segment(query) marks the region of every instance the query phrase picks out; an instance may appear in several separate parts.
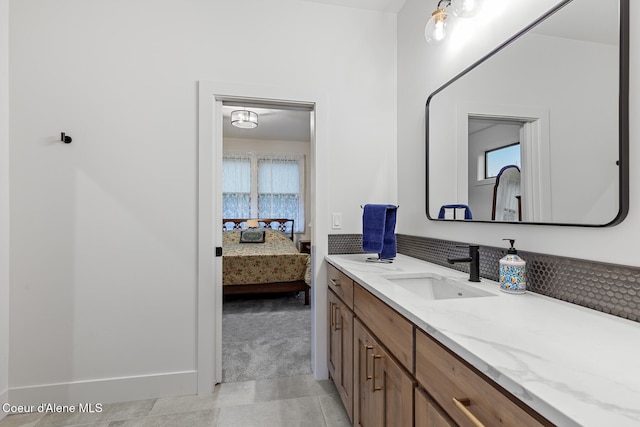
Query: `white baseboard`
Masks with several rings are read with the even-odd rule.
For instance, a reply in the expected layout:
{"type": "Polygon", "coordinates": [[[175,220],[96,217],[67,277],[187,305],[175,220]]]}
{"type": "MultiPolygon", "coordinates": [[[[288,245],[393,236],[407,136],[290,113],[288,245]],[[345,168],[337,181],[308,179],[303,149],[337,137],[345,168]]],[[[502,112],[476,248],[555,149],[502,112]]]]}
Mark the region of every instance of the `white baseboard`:
{"type": "Polygon", "coordinates": [[[0,420],[2,420],[8,414],[2,409],[5,404],[9,403],[8,396],[8,390],[6,390],[1,393],[0,394],[0,420]]]}
{"type": "Polygon", "coordinates": [[[102,404],[164,397],[197,394],[197,371],[187,371],[153,375],[104,379],[100,380],[10,388],[9,392],[12,405],[39,405],[43,403],[47,404],[74,405],[90,403],[94,404],[98,403],[102,404]]]}

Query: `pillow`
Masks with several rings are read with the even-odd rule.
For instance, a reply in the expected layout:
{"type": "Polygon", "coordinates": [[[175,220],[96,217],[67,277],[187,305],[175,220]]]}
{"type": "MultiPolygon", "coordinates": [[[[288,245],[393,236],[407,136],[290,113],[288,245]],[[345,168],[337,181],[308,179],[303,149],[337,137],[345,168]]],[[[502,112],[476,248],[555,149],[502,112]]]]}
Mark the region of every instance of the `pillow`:
{"type": "Polygon", "coordinates": [[[265,234],[264,230],[249,229],[247,230],[242,230],[240,236],[240,243],[265,243],[265,234]]]}

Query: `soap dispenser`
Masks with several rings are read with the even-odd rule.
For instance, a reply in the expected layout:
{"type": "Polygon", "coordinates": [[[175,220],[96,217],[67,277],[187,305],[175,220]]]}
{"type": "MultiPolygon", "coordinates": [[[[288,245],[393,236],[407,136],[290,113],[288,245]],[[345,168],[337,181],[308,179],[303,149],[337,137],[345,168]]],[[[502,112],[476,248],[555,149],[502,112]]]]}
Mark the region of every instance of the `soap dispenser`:
{"type": "Polygon", "coordinates": [[[517,251],[514,247],[515,239],[502,239],[510,241],[510,247],[506,255],[499,261],[500,269],[500,289],[506,293],[523,294],[526,290],[526,262],[517,255],[517,251]]]}

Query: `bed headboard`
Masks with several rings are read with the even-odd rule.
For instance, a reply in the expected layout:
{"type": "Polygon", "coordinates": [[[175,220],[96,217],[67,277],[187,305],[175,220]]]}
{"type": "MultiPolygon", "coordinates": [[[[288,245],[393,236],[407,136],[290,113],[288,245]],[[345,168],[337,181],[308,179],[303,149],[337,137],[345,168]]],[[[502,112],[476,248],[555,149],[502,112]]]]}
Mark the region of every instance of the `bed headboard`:
{"type": "MultiPolygon", "coordinates": [[[[284,233],[287,233],[287,223],[291,223],[290,232],[288,233],[291,240],[294,238],[294,228],[295,222],[293,219],[279,218],[267,218],[265,219],[257,219],[258,222],[261,228],[276,229],[284,233]]],[[[246,221],[249,219],[231,218],[233,219],[224,218],[222,222],[223,231],[236,230],[246,228],[246,221]],[[230,223],[234,223],[231,228],[226,225],[230,223]]]]}

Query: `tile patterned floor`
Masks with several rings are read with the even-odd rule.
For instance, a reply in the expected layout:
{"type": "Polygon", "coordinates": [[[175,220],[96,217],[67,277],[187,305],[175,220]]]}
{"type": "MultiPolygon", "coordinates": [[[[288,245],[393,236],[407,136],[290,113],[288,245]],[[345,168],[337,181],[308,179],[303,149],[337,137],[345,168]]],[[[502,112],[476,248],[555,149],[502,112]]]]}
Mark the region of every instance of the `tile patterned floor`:
{"type": "Polygon", "coordinates": [[[0,421],[0,427],[174,427],[178,426],[199,427],[215,426],[220,427],[336,427],[351,426],[333,383],[329,380],[317,381],[310,375],[297,376],[233,383],[224,383],[217,386],[212,394],[165,398],[109,404],[104,404],[102,413],[28,414],[10,415],[0,421]]]}

